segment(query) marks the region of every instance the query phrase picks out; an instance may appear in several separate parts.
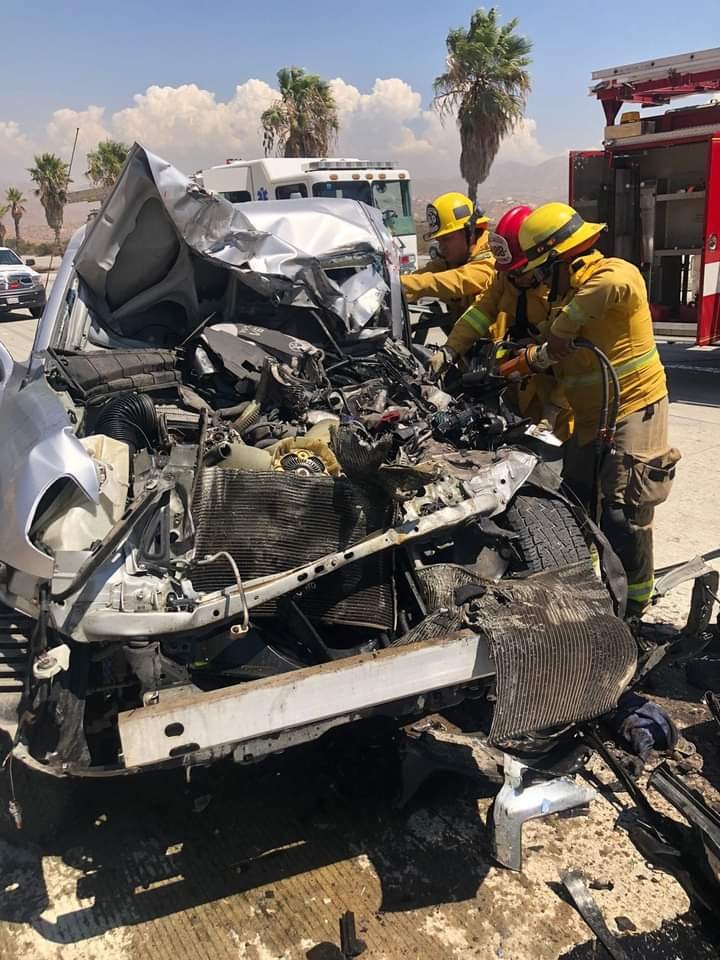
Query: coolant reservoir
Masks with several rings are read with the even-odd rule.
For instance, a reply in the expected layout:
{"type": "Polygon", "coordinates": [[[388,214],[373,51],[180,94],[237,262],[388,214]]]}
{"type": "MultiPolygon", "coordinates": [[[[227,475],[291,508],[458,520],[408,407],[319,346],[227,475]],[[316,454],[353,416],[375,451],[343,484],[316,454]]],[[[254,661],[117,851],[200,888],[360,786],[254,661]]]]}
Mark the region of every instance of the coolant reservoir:
{"type": "Polygon", "coordinates": [[[57,510],[51,507],[42,528],[34,531],[46,546],[54,551],[87,551],[96,541],[104,539],[112,527],[125,513],[129,483],[129,448],[127,444],[104,435],[95,435],[79,440],[93,459],[99,479],[100,498],[97,505],[88,499],[76,488],[67,500],[61,503],[62,497],[57,501],[57,510]]]}

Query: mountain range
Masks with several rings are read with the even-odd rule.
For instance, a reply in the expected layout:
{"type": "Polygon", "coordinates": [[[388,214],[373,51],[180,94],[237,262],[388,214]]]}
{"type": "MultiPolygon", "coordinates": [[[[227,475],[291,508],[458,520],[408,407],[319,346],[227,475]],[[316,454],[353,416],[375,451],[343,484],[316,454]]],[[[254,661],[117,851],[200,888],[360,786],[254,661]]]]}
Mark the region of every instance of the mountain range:
{"type": "MultiPolygon", "coordinates": [[[[566,200],[568,193],[568,157],[564,155],[551,158],[537,165],[529,165],[511,161],[498,162],[494,164],[486,181],[479,186],[478,197],[480,204],[485,206],[510,199],[529,202],[534,205],[552,200],[566,200]]],[[[459,175],[455,177],[441,178],[418,178],[413,181],[413,194],[415,203],[424,205],[439,194],[453,190],[466,191],[466,186],[459,175]]]]}
{"type": "MultiPolygon", "coordinates": [[[[534,205],[553,199],[567,199],[568,160],[566,156],[557,156],[535,166],[509,161],[498,162],[494,165],[488,178],[479,188],[479,202],[492,214],[494,207],[507,207],[509,200],[524,201],[534,205]]],[[[26,212],[21,225],[21,232],[25,239],[37,242],[50,239],[52,235],[46,224],[42,206],[34,194],[34,186],[30,181],[9,183],[0,178],[0,199],[11,185],[21,189],[27,198],[26,212]]],[[[413,195],[416,214],[422,218],[426,204],[439,194],[452,190],[466,191],[466,187],[459,177],[413,179],[413,195]]],[[[65,235],[85,222],[92,205],[82,203],[67,206],[65,210],[65,235]]],[[[7,214],[4,220],[8,229],[8,242],[12,242],[13,224],[7,214]]],[[[80,189],[84,184],[79,182],[74,188],[80,189]]]]}

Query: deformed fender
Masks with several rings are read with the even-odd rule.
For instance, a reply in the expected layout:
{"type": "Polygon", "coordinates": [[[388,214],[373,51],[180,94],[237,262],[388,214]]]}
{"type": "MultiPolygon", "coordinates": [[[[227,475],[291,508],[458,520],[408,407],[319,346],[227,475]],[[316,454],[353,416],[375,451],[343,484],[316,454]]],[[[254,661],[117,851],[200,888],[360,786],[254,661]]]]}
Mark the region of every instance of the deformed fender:
{"type": "Polygon", "coordinates": [[[99,499],[99,482],[92,459],[74,434],[65,409],[46,381],[42,370],[38,370],[33,378],[23,383],[28,368],[15,363],[9,382],[0,396],[0,420],[3,426],[3,444],[0,453],[0,515],[4,519],[0,531],[0,562],[42,580],[48,580],[53,576],[54,560],[30,543],[28,534],[41,499],[54,483],[66,478],[76,484],[90,500],[97,503],[99,499]]]}

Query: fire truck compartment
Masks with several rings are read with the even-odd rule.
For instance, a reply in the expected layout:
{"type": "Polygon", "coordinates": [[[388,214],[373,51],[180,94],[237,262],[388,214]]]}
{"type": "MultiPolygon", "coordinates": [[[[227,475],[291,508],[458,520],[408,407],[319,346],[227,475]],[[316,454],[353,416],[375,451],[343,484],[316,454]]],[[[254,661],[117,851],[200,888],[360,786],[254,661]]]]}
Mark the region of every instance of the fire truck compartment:
{"type": "Polygon", "coordinates": [[[594,73],[591,91],[604,108],[607,123],[603,150],[570,153],[570,202],[586,219],[606,222],[609,228],[600,245],[605,253],[632,261],[640,268],[647,282],[656,333],[661,336],[692,336],[701,345],[720,342],[720,104],[714,103],[670,109],[647,116],[636,109],[617,117],[623,103],[655,108],[676,98],[715,89],[720,80],[720,47],[716,50],[619,67],[594,73]]]}

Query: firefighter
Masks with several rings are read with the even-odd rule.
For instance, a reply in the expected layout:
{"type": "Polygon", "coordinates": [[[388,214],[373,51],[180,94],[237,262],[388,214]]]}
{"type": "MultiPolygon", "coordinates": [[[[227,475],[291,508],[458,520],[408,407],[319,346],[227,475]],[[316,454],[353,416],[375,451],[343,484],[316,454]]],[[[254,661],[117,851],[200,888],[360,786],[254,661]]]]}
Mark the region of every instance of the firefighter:
{"type": "MultiPolygon", "coordinates": [[[[433,354],[430,364],[432,374],[437,377],[461,357],[478,341],[484,339],[502,340],[508,337],[514,342],[539,339],[549,317],[548,288],[531,274],[523,274],[527,261],[520,247],[518,234],[522,224],[532,211],[532,207],[520,205],[512,208],[503,215],[489,238],[489,246],[495,258],[496,277],[486,291],[478,296],[475,301],[456,322],[445,344],[433,354]]],[[[538,374],[520,384],[517,404],[520,414],[531,418],[534,422],[546,421],[561,440],[567,439],[572,431],[572,413],[561,388],[552,375],[538,374]]]]}
{"type": "Polygon", "coordinates": [[[494,261],[488,246],[488,219],[464,194],[452,192],[441,195],[428,205],[426,217],[429,230],[424,236],[424,240],[437,240],[441,257],[432,260],[423,268],[412,274],[402,276],[401,281],[407,301],[412,304],[422,297],[436,298],[446,303],[451,317],[455,320],[470,305],[475,297],[489,286],[494,276],[494,261]]]}
{"type": "Polygon", "coordinates": [[[520,244],[528,260],[525,270],[550,286],[551,312],[547,334],[548,353],[574,412],[574,433],[566,445],[563,471],[567,483],[588,507],[596,492],[602,499],[601,525],[623,565],[628,579],[628,618],[638,619],[651,598],[654,580],[652,528],[655,507],[667,498],[680,454],[668,445],[668,400],[666,375],[655,344],[646,286],[639,269],[625,260],[604,256],[595,246],[606,225],[586,222],[572,207],[562,203],[547,203],[531,213],[520,227],[520,244]],[[606,354],[619,378],[619,413],[613,448],[600,460],[594,453],[602,402],[602,378],[596,358],[590,351],[573,346],[575,337],[586,338],[606,354]]]}

